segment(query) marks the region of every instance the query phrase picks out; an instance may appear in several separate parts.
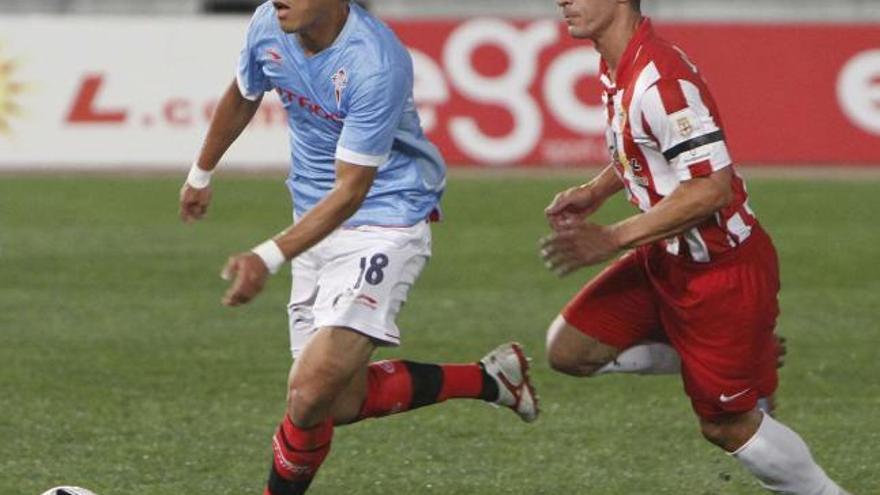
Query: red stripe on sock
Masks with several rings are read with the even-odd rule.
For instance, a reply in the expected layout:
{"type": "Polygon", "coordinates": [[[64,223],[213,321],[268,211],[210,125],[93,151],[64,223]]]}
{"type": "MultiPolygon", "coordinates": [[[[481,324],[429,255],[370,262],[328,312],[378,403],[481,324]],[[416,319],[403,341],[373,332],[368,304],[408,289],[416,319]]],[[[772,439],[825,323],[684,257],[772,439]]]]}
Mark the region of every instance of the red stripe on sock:
{"type": "Polygon", "coordinates": [[[412,379],[406,366],[399,360],[393,361],[381,361],[370,364],[368,368],[368,379],[367,394],[360,411],[358,419],[380,417],[408,410],[413,395],[412,379]]]}
{"type": "Polygon", "coordinates": [[[313,477],[329,452],[333,433],[333,423],[329,418],[321,424],[309,429],[299,429],[286,416],[280,427],[273,438],[273,460],[276,470],[286,480],[307,480],[313,477]]]}
{"type": "Polygon", "coordinates": [[[281,424],[281,428],[287,443],[296,450],[301,451],[308,451],[322,447],[331,441],[333,434],[333,428],[332,421],[328,419],[322,423],[310,429],[300,429],[294,425],[289,416],[285,415],[285,417],[281,424]]]}
{"type": "Polygon", "coordinates": [[[482,370],[478,364],[445,364],[440,365],[443,370],[444,375],[443,386],[436,402],[441,402],[451,398],[479,398],[482,391],[482,370]]]}

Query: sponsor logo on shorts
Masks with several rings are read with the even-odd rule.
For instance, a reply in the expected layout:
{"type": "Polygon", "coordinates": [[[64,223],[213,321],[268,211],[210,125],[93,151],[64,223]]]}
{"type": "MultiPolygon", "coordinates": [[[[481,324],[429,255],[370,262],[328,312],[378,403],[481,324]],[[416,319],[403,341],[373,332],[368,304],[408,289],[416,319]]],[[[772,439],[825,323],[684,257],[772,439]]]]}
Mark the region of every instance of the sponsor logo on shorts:
{"type": "Polygon", "coordinates": [[[369,296],[364,294],[360,294],[354,299],[354,303],[362,305],[374,310],[378,308],[379,304],[377,300],[369,296]]]}
{"type": "Polygon", "coordinates": [[[337,295],[333,300],[332,307],[335,308],[340,305],[356,304],[364,306],[372,310],[378,309],[379,305],[379,301],[369,295],[361,294],[356,295],[352,289],[346,289],[345,291],[337,295]]]}

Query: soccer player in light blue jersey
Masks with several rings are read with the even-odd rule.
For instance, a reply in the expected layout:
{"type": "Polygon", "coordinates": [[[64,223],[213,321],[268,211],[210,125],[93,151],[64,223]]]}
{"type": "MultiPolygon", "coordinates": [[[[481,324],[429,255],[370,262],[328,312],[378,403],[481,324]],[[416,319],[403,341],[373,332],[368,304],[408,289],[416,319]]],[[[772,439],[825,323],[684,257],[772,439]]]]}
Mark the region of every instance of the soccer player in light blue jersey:
{"type": "Polygon", "coordinates": [[[292,260],[292,287],[289,307],[291,349],[295,360],[289,375],[287,411],[273,439],[273,459],[266,495],[304,494],[328,452],[335,426],[409,410],[453,398],[475,398],[507,406],[528,422],[538,417],[537,403],[527,375],[528,364],[519,344],[502,344],[477,363],[436,365],[401,361],[369,362],[377,346],[397,346],[401,340],[395,318],[431,253],[430,222],[439,216],[439,203],[445,184],[445,166],[439,152],[424,136],[413,101],[413,71],[410,54],[386,25],[348,0],[278,0],[260,5],[250,23],[236,78],[220,101],[200,153],[180,193],[181,218],[188,223],[203,217],[211,200],[210,174],[253,116],[265,91],[276,90],[288,112],[292,163],[287,183],[294,200],[294,225],[248,252],[231,257],[223,272],[233,283],[222,301],[231,307],[246,303],[259,293],[270,274],[277,272],[287,260],[292,260]]]}

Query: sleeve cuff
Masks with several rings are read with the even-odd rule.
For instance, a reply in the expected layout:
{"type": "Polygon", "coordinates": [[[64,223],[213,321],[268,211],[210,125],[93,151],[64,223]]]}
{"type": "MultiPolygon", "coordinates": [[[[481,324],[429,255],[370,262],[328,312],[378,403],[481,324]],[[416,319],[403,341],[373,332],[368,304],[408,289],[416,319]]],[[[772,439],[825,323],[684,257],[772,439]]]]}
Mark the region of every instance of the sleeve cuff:
{"type": "Polygon", "coordinates": [[[242,96],[246,99],[252,101],[256,101],[260,98],[261,94],[257,93],[258,94],[249,93],[240,72],[236,72],[236,79],[239,90],[242,96]]]}
{"type": "Polygon", "coordinates": [[[338,144],[336,152],[336,159],[349,163],[362,166],[378,167],[387,162],[390,156],[390,152],[383,155],[372,155],[356,152],[348,149],[338,144]]]}

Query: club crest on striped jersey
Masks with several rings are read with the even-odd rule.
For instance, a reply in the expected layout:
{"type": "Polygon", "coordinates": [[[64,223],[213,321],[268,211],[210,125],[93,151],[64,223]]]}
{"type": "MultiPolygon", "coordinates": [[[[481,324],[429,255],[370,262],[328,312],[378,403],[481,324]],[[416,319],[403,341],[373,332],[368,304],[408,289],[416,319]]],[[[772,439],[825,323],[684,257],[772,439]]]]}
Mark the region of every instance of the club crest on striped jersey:
{"type": "Polygon", "coordinates": [[[688,138],[702,130],[702,126],[698,116],[692,108],[686,108],[669,115],[670,122],[682,138],[688,138]]]}
{"type": "Polygon", "coordinates": [[[340,68],[336,73],[331,76],[331,80],[333,83],[335,91],[335,99],[338,106],[341,100],[342,94],[344,90],[348,84],[348,78],[346,70],[344,68],[340,68]]]}
{"type": "Polygon", "coordinates": [[[694,127],[691,122],[691,120],[686,116],[684,116],[677,119],[677,127],[680,133],[683,137],[687,137],[691,135],[694,131],[694,127]]]}

